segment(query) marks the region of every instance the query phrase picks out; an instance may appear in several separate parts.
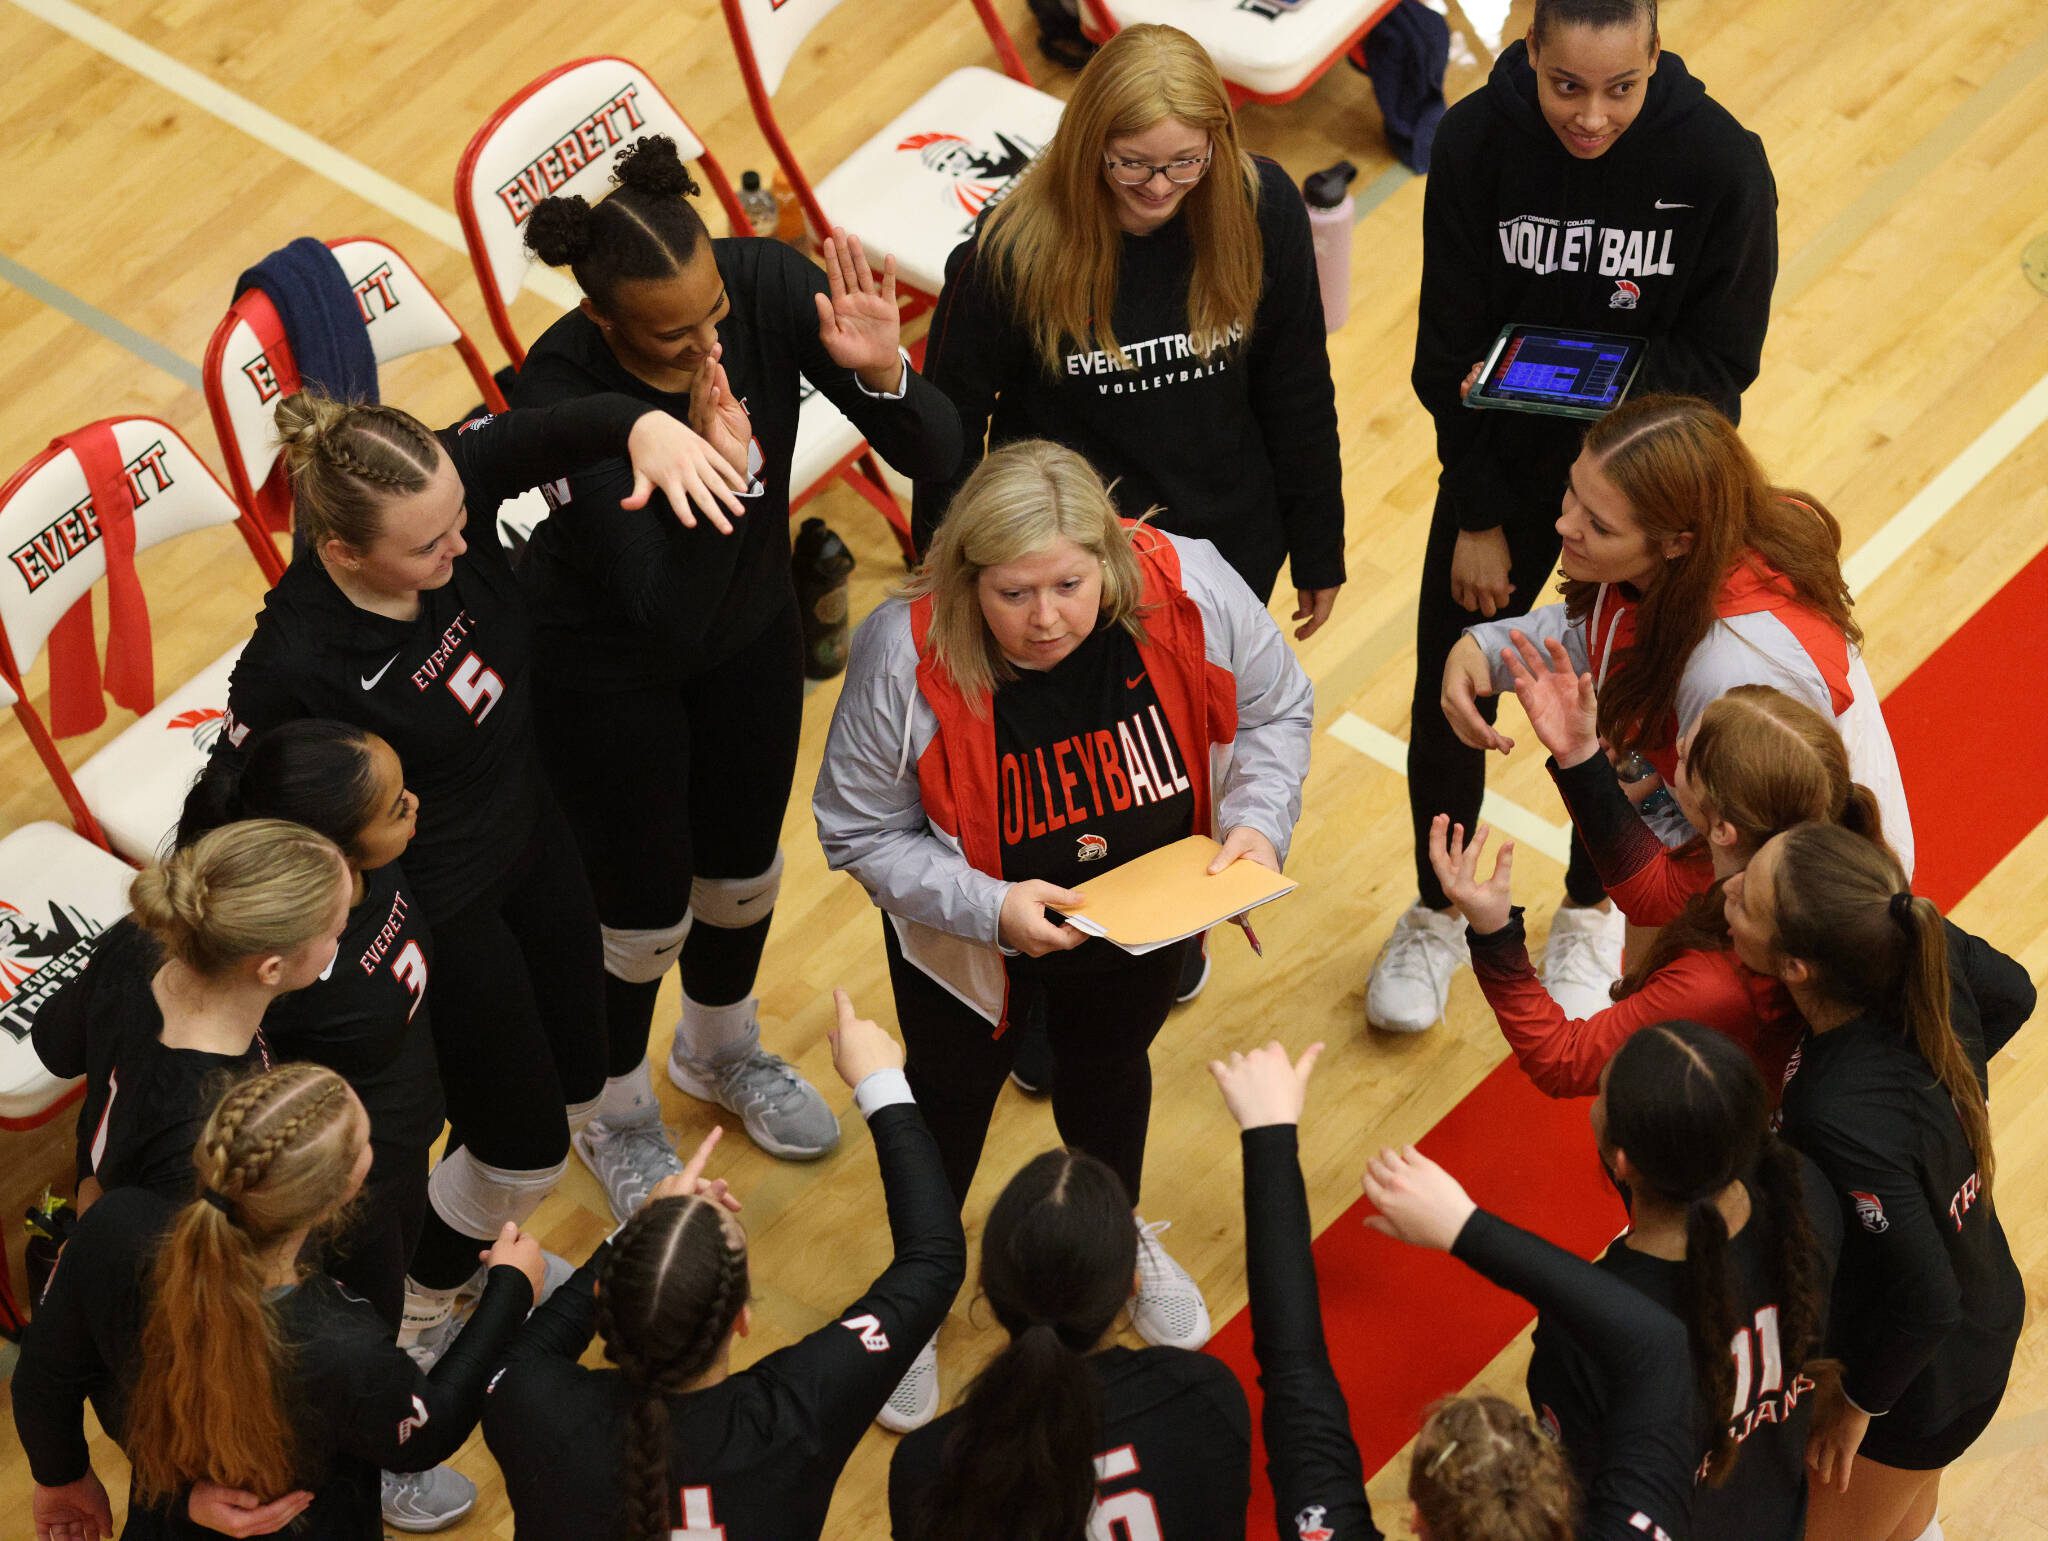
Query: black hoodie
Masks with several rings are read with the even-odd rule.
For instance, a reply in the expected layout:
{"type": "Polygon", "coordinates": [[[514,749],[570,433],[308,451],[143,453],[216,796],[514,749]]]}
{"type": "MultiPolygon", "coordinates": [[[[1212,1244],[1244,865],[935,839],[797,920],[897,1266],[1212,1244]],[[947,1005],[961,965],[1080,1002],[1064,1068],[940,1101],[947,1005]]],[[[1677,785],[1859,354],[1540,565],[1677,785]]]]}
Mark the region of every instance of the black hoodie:
{"type": "Polygon", "coordinates": [[[1601,157],[1581,161],[1568,151],[1538,110],[1536,78],[1520,40],[1502,53],[1485,88],[1454,104],[1438,130],[1425,202],[1423,271],[1412,384],[1436,423],[1443,503],[1462,530],[1501,525],[1505,510],[1528,505],[1527,476],[1560,474],[1583,430],[1571,419],[1465,409],[1457,387],[1507,323],[1550,324],[1644,336],[1651,342],[1631,393],[1676,392],[1702,396],[1736,419],[1742,392],[1757,375],[1777,269],[1776,186],[1761,142],[1709,96],[1674,52],[1661,52],[1638,117],[1601,157]]]}

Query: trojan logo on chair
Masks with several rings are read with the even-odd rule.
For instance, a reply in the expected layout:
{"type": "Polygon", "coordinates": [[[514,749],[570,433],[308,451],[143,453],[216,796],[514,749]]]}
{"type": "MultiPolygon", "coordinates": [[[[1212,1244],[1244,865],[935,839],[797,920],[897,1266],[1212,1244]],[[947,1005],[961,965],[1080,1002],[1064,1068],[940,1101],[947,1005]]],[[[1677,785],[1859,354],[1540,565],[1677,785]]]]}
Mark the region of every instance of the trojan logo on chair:
{"type": "Polygon", "coordinates": [[[45,900],[48,925],[39,924],[29,911],[0,898],[0,1027],[18,1042],[29,1037],[31,1023],[41,1006],[84,967],[92,939],[105,928],[76,907],[45,900]]]}

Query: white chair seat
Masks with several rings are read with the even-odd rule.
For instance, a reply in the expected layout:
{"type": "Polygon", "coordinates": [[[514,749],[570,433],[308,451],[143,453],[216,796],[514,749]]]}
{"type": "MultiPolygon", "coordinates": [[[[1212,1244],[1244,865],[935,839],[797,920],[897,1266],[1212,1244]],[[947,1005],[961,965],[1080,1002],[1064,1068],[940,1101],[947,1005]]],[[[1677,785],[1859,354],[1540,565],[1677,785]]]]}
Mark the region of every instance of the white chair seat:
{"type": "Polygon", "coordinates": [[[74,774],[74,782],[117,853],[142,864],[156,858],[175,827],[186,796],[221,730],[231,671],[244,646],[238,645],[157,703],[156,707],[104,747],[74,774]]]}
{"type": "Polygon", "coordinates": [[[92,937],[127,913],[133,869],[65,827],[37,821],[0,838],[0,1118],[28,1121],[47,1111],[74,1083],[51,1076],[36,1056],[29,1034],[34,1016],[59,986],[77,972],[92,937]]]}
{"type": "Polygon", "coordinates": [[[1293,8],[1264,9],[1242,5],[1239,0],[1111,0],[1104,7],[1120,25],[1162,23],[1178,27],[1202,43],[1227,81],[1259,96],[1284,96],[1301,87],[1380,6],[1384,0],[1312,0],[1293,8]]]}
{"type": "Polygon", "coordinates": [[[949,74],[821,181],[815,191],[825,213],[859,237],[874,263],[893,253],[902,278],[932,295],[943,287],[945,257],[969,234],[981,209],[1007,193],[1016,176],[1050,141],[1064,106],[1058,99],[987,68],[968,67],[949,74]]]}
{"type": "Polygon", "coordinates": [[[833,473],[840,463],[860,449],[863,440],[859,430],[831,400],[807,381],[803,380],[799,419],[789,485],[792,498],[800,497],[833,473]]]}

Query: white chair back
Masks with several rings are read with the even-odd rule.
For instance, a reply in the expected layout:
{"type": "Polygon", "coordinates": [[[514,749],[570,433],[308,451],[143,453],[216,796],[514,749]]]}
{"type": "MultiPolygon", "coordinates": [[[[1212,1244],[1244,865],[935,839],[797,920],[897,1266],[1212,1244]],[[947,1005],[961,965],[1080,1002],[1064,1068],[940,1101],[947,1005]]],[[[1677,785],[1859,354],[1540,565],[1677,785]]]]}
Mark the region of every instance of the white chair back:
{"type": "Polygon", "coordinates": [[[778,88],[788,66],[809,33],[838,6],[841,0],[725,0],[726,15],[736,35],[744,35],[765,90],[772,95],[778,88]]]}

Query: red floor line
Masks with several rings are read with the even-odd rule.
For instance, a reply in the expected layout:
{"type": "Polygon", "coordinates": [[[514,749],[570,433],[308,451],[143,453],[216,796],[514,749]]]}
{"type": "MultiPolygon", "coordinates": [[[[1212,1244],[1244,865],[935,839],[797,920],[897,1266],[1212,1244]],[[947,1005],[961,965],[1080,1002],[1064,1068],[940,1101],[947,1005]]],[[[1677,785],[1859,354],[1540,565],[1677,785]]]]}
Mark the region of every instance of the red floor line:
{"type": "MultiPolygon", "coordinates": [[[[1947,910],[1972,890],[2024,836],[2048,818],[2048,735],[2025,646],[2048,613],[2048,549],[2027,564],[1885,699],[1884,707],[1914,816],[1918,867],[1914,886],[1947,910]]],[[[1527,1306],[1445,1257],[1398,1245],[1364,1228],[1362,1198],[1317,1237],[1314,1250],[1333,1362],[1344,1385],[1366,1473],[1379,1471],[1414,1434],[1426,1405],[1475,1378],[1531,1319],[1527,1306]]],[[[1480,1203],[1591,1257],[1622,1225],[1622,1210],[1599,1168],[1586,1128],[1586,1100],[1554,1101],[1535,1091],[1510,1059],[1504,1059],[1419,1144],[1461,1179],[1480,1203]]],[[[1221,1327],[1209,1349],[1234,1369],[1259,1407],[1248,1313],[1240,1312],[1221,1327]]],[[[1274,1534],[1270,1490],[1255,1480],[1249,1535],[1274,1534]]],[[[1254,1472],[1265,1469],[1262,1443],[1254,1451],[1254,1472]]]]}

